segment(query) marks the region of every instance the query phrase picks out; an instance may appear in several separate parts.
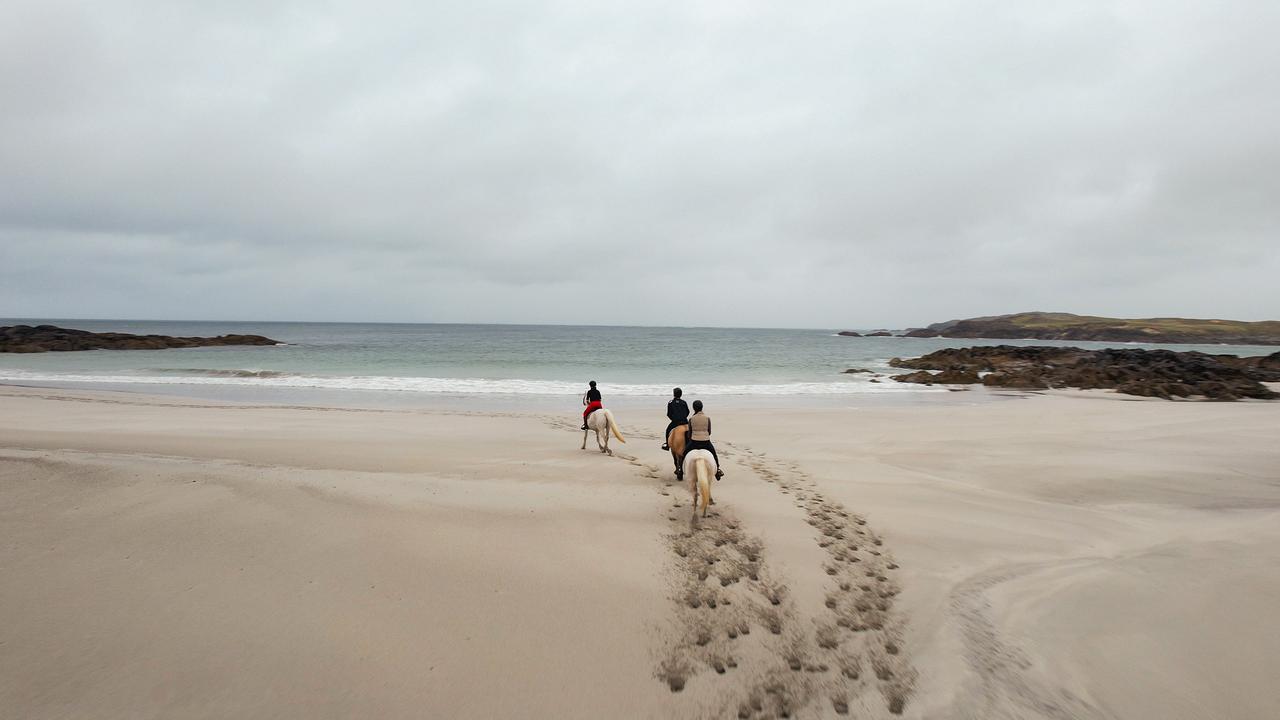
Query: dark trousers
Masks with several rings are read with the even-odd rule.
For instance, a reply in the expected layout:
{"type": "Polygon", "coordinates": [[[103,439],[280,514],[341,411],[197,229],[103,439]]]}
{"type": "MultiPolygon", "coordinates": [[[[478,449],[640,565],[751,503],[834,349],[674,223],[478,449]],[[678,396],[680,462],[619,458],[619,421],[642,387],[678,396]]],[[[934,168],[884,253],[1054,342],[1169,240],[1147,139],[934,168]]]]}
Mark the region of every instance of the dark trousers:
{"type": "Polygon", "coordinates": [[[701,449],[708,450],[713,456],[716,462],[717,468],[719,468],[719,463],[715,448],[710,440],[701,441],[689,440],[686,449],[686,456],[689,451],[697,449],[701,449]]]}

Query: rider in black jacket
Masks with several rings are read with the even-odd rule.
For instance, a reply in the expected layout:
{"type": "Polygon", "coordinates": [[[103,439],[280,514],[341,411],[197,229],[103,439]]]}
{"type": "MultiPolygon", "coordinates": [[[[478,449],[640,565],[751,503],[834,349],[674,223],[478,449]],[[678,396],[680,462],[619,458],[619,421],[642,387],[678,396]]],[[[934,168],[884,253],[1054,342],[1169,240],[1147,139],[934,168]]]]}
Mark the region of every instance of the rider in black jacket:
{"type": "Polygon", "coordinates": [[[662,450],[671,450],[666,441],[673,429],[688,422],[689,412],[689,407],[682,398],[682,389],[677,387],[673,391],[674,398],[668,403],[667,414],[670,422],[663,436],[664,441],[662,445],[662,450]]]}

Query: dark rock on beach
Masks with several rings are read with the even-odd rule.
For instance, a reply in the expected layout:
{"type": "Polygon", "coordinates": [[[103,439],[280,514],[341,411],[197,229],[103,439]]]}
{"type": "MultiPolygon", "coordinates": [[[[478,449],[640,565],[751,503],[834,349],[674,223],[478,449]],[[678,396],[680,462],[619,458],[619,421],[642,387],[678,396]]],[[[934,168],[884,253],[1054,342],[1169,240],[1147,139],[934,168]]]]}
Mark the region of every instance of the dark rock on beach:
{"type": "Polygon", "coordinates": [[[968,369],[951,368],[940,372],[935,377],[935,382],[947,384],[973,384],[983,382],[975,371],[968,369]]]}
{"type": "Polygon", "coordinates": [[[983,382],[976,372],[964,369],[948,369],[937,373],[921,370],[903,375],[895,375],[890,378],[902,382],[920,383],[930,385],[935,384],[977,384],[983,382]]]}
{"type": "Polygon", "coordinates": [[[1273,399],[1280,396],[1265,386],[1263,382],[1280,382],[1280,352],[1264,357],[1249,357],[1163,350],[1124,349],[1087,350],[1073,347],[1001,346],[943,349],[918,358],[890,360],[890,366],[918,371],[892,377],[896,381],[929,384],[982,384],[993,387],[1034,389],[1042,388],[1112,389],[1125,394],[1168,399],[1198,397],[1214,400],[1273,399]]]}
{"type": "Polygon", "coordinates": [[[246,345],[255,346],[276,345],[281,343],[259,335],[226,335],[214,337],[177,337],[161,335],[138,335],[123,333],[97,333],[48,325],[18,325],[0,327],[0,352],[30,353],[108,349],[113,350],[186,348],[192,347],[246,345]]]}
{"type": "Polygon", "coordinates": [[[848,330],[838,332],[837,335],[845,337],[862,337],[862,334],[854,331],[846,331],[848,330]]]}
{"type": "Polygon", "coordinates": [[[872,370],[867,369],[863,368],[850,368],[843,371],[843,374],[852,374],[865,373],[874,374],[872,370]]]}
{"type": "Polygon", "coordinates": [[[920,370],[915,372],[891,376],[891,379],[901,382],[931,385],[935,383],[935,374],[926,370],[920,370]]]}

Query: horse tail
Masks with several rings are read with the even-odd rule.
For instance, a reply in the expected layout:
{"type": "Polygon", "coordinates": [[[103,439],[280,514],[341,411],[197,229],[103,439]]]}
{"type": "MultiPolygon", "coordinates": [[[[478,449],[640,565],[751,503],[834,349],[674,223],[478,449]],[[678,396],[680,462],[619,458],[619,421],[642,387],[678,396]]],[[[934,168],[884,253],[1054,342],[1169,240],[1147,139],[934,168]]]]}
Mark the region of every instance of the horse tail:
{"type": "Polygon", "coordinates": [[[709,471],[707,461],[702,458],[695,459],[695,471],[697,484],[701,498],[700,503],[703,517],[706,517],[710,500],[710,486],[709,471]]]}
{"type": "Polygon", "coordinates": [[[625,443],[625,439],[621,435],[617,425],[610,411],[604,410],[607,423],[615,438],[620,442],[625,443]]]}

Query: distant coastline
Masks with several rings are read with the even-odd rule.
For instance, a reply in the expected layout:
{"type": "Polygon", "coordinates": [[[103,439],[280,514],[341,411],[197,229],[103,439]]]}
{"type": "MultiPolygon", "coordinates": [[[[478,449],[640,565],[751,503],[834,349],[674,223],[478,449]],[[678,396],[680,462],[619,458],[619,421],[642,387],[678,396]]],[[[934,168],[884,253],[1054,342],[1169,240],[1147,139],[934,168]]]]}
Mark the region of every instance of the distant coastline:
{"type": "Polygon", "coordinates": [[[21,353],[68,352],[91,350],[146,350],[222,346],[253,346],[280,345],[278,341],[259,335],[225,335],[214,337],[178,337],[166,335],[139,335],[115,332],[93,332],[50,325],[15,325],[0,327],[0,352],[21,353]]]}
{"type": "MultiPolygon", "coordinates": [[[[1025,312],[1005,315],[969,318],[936,323],[923,328],[907,329],[900,337],[926,338],[1017,339],[1174,344],[1280,345],[1280,321],[1264,321],[1252,322],[1214,319],[1160,318],[1127,319],[1044,312],[1025,312]]],[[[843,331],[840,336],[859,337],[858,333],[843,331]]]]}

